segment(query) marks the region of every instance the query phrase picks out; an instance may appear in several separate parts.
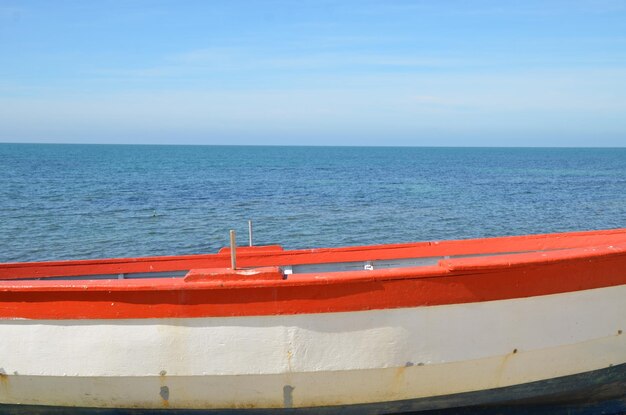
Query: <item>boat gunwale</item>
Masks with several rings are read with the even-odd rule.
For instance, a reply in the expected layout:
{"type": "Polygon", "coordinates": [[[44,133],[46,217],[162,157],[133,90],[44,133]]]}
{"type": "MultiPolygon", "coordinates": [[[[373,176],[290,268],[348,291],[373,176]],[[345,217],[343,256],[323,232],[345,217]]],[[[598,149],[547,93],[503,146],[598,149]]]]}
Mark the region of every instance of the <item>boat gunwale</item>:
{"type": "MultiPolygon", "coordinates": [[[[237,247],[238,254],[250,259],[268,257],[287,256],[292,257],[331,254],[409,249],[417,249],[438,246],[442,248],[458,245],[477,245],[501,242],[505,244],[543,241],[548,242],[561,241],[581,237],[598,237],[618,235],[622,235],[626,242],[626,228],[616,228],[616,229],[521,235],[503,236],[479,238],[439,240],[389,244],[353,246],[343,247],[328,247],[304,249],[285,250],[279,245],[268,245],[249,247],[237,247]]],[[[75,259],[52,261],[9,262],[0,262],[0,270],[12,268],[24,268],[40,266],[52,267],[59,266],[84,265],[105,265],[130,264],[152,262],[169,262],[178,261],[212,259],[220,257],[229,258],[229,250],[226,246],[217,253],[186,255],[136,257],[123,258],[83,259],[75,259]]]]}
{"type": "Polygon", "coordinates": [[[292,287],[314,285],[344,284],[415,279],[437,279],[449,277],[470,276],[474,274],[496,273],[516,268],[537,267],[582,261],[610,259],[615,257],[626,256],[626,242],[622,244],[597,246],[582,248],[569,248],[557,250],[518,253],[502,255],[489,255],[467,258],[453,258],[440,260],[437,265],[366,270],[293,274],[282,280],[272,279],[255,279],[247,280],[239,278],[230,280],[226,277],[213,279],[188,281],[183,278],[163,278],[80,280],[26,280],[14,279],[0,280],[0,292],[44,291],[142,291],[227,289],[248,288],[266,288],[292,287]]]}

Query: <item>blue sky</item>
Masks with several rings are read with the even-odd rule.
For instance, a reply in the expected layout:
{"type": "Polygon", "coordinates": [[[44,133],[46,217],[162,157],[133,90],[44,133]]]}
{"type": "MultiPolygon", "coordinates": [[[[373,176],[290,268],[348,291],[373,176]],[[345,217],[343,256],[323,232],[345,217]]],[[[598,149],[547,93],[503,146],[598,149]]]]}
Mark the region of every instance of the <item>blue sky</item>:
{"type": "Polygon", "coordinates": [[[347,1],[137,1],[22,1],[0,0],[0,142],[153,143],[208,144],[534,146],[626,146],[626,1],[347,1]]]}

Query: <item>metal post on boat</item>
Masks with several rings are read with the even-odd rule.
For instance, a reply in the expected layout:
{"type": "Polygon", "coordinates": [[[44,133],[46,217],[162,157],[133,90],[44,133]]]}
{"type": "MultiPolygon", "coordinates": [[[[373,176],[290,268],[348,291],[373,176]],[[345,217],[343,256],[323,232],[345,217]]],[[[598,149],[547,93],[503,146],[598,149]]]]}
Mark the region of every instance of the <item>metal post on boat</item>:
{"type": "Polygon", "coordinates": [[[252,224],[252,220],[248,220],[249,239],[249,246],[252,247],[253,245],[253,235],[252,224]]]}
{"type": "Polygon", "coordinates": [[[230,243],[231,263],[231,267],[234,271],[236,268],[236,235],[235,230],[230,230],[230,243]]]}

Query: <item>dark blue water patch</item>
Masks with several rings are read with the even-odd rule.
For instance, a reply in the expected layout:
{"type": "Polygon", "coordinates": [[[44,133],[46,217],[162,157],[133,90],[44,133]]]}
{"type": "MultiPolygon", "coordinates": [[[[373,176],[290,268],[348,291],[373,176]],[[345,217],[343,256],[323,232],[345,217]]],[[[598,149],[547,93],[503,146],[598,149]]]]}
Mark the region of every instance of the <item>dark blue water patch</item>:
{"type": "Polygon", "coordinates": [[[262,244],[279,243],[288,248],[357,245],[626,227],[626,149],[403,148],[320,147],[148,146],[0,144],[0,261],[15,261],[204,253],[213,252],[228,243],[228,229],[237,229],[242,245],[246,240],[248,218],[255,223],[255,243],[262,244]]]}

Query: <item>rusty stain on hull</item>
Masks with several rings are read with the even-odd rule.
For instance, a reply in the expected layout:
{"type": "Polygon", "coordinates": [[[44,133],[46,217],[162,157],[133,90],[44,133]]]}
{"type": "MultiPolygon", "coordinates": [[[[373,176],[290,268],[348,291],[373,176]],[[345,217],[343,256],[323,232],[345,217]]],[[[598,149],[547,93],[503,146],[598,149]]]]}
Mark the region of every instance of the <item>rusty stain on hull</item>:
{"type": "Polygon", "coordinates": [[[2,392],[2,395],[6,395],[8,398],[10,395],[10,388],[9,377],[4,368],[0,368],[0,392],[2,392]]]}
{"type": "Polygon", "coordinates": [[[406,366],[401,366],[396,369],[394,375],[390,393],[392,398],[395,399],[396,397],[394,391],[398,391],[402,390],[405,386],[406,382],[405,371],[406,373],[407,368],[412,367],[409,365],[404,365],[406,366]]]}
{"type": "Polygon", "coordinates": [[[502,386],[503,382],[502,383],[502,378],[506,369],[507,364],[512,357],[518,353],[518,349],[516,347],[513,351],[504,355],[500,364],[497,369],[496,380],[496,386],[502,386]]]}

